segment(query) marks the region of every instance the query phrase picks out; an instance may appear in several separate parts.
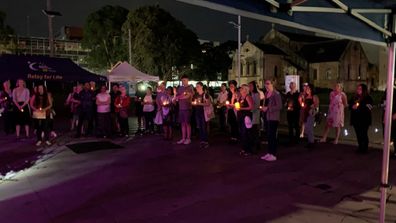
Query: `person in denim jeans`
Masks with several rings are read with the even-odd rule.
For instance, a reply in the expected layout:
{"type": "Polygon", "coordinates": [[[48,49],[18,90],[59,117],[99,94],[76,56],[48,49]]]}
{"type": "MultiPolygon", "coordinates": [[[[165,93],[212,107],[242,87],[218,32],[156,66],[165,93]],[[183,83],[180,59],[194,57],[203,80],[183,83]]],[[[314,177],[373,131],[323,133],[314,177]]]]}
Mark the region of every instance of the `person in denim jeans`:
{"type": "Polygon", "coordinates": [[[276,155],[277,151],[277,131],[280,118],[280,112],[283,106],[281,97],[279,92],[274,89],[273,83],[270,79],[265,81],[266,95],[266,99],[265,105],[261,108],[266,114],[267,125],[268,147],[268,153],[264,156],[260,158],[266,161],[276,161],[277,159],[276,155]]]}
{"type": "Polygon", "coordinates": [[[210,102],[210,100],[208,100],[209,96],[210,95],[205,95],[205,93],[203,89],[203,83],[199,81],[196,85],[196,94],[194,94],[192,104],[195,111],[195,113],[196,123],[199,130],[200,143],[200,147],[203,148],[208,148],[209,145],[208,140],[208,136],[207,127],[206,123],[205,118],[204,106],[208,106],[210,102]]]}
{"type": "Polygon", "coordinates": [[[319,107],[319,101],[318,97],[314,94],[313,90],[314,88],[312,84],[309,84],[305,89],[305,95],[304,106],[302,106],[303,112],[303,118],[305,129],[305,134],[307,135],[308,143],[306,147],[311,149],[314,145],[314,122],[315,116],[319,107]]]}

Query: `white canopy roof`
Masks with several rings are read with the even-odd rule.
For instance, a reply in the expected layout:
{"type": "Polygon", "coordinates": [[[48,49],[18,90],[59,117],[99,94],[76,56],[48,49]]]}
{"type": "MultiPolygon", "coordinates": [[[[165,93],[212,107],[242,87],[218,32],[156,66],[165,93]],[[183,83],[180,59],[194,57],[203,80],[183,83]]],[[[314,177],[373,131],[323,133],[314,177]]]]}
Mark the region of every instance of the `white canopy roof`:
{"type": "Polygon", "coordinates": [[[146,74],[140,71],[134,67],[132,66],[127,62],[118,62],[111,70],[108,74],[108,80],[111,82],[129,82],[150,81],[155,81],[155,82],[159,81],[159,77],[146,74]]]}

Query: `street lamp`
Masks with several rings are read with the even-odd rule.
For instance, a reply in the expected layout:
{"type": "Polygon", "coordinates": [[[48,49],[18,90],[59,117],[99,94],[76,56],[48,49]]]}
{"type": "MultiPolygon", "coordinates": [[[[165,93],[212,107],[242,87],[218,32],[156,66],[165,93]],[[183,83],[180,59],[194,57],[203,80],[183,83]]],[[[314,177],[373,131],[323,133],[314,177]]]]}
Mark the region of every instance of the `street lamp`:
{"type": "Polygon", "coordinates": [[[237,65],[237,72],[238,82],[240,85],[241,67],[241,17],[242,16],[238,15],[238,23],[232,22],[234,21],[229,21],[229,24],[231,24],[235,27],[234,28],[238,29],[238,48],[237,65]]]}
{"type": "Polygon", "coordinates": [[[47,0],[47,8],[42,10],[43,14],[47,16],[48,17],[48,21],[49,39],[50,53],[50,57],[53,57],[54,55],[54,43],[53,28],[53,24],[52,19],[56,16],[62,16],[62,14],[60,12],[54,11],[51,10],[51,0],[47,0]]]}

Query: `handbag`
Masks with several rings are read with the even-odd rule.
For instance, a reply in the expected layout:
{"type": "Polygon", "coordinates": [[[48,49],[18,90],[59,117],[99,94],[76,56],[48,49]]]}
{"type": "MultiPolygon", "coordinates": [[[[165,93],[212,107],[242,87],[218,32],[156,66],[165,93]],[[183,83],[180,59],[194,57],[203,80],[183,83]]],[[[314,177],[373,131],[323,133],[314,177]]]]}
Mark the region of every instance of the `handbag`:
{"type": "MultiPolygon", "coordinates": [[[[208,106],[204,106],[205,121],[207,122],[213,118],[215,117],[213,104],[211,102],[208,106]]],[[[204,99],[206,99],[205,96],[204,94],[204,99]]],[[[211,101],[210,97],[209,100],[211,101]]]]}
{"type": "Polygon", "coordinates": [[[163,120],[162,113],[161,111],[157,111],[156,114],[155,118],[154,119],[154,123],[157,125],[161,125],[163,124],[163,120]]]}

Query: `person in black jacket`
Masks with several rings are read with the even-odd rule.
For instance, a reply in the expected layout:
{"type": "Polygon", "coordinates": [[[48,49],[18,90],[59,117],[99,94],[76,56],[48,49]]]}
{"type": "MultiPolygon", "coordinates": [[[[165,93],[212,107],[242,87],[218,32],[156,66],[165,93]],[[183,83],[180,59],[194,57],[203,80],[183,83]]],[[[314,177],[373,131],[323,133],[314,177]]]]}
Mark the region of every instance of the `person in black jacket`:
{"type": "Polygon", "coordinates": [[[368,91],[367,85],[363,84],[359,84],[357,87],[356,94],[349,102],[349,107],[351,111],[351,125],[354,127],[358,142],[358,148],[357,153],[367,153],[368,149],[369,140],[368,135],[368,129],[372,122],[372,117],[371,112],[372,108],[373,100],[369,94],[368,91]]]}

